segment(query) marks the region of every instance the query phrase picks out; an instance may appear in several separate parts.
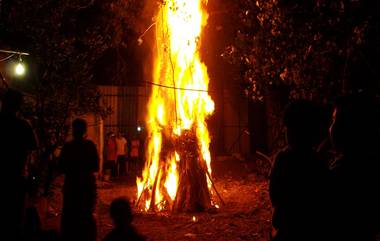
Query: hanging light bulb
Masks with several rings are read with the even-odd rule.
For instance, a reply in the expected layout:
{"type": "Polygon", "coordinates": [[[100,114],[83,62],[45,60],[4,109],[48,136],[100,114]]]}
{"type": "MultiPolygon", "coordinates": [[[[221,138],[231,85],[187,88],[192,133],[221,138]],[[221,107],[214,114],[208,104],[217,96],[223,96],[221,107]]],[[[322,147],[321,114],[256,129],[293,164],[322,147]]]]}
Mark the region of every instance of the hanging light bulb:
{"type": "Polygon", "coordinates": [[[14,70],[16,75],[19,76],[23,76],[25,74],[26,70],[25,66],[22,61],[21,56],[20,54],[19,61],[16,65],[14,70]]]}
{"type": "Polygon", "coordinates": [[[23,63],[22,58],[22,56],[29,56],[30,54],[26,52],[22,52],[10,50],[6,50],[0,49],[0,53],[3,54],[9,54],[7,57],[0,59],[0,62],[6,61],[12,59],[13,56],[18,56],[18,61],[16,62],[14,62],[9,65],[9,69],[7,68],[11,73],[10,74],[14,76],[20,77],[24,76],[27,71],[27,66],[23,63]]]}
{"type": "Polygon", "coordinates": [[[25,73],[25,68],[23,64],[22,63],[18,63],[15,68],[15,71],[16,75],[21,76],[23,76],[25,73]]]}

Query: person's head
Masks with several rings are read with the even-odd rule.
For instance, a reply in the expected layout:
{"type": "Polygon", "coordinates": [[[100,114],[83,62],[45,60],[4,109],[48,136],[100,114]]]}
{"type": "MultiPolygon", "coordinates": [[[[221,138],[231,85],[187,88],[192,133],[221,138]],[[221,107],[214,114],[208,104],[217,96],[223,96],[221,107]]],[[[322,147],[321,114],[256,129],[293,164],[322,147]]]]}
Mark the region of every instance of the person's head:
{"type": "Polygon", "coordinates": [[[321,128],[318,126],[319,118],[319,113],[318,109],[315,104],[310,101],[306,100],[296,100],[291,103],[286,107],[284,115],[284,122],[286,129],[287,139],[289,146],[294,147],[308,148],[312,147],[317,144],[319,137],[318,132],[321,128]]]}
{"type": "Polygon", "coordinates": [[[85,135],[87,131],[87,122],[83,119],[78,118],[74,120],[72,124],[73,131],[73,135],[74,139],[83,138],[85,135]]]}
{"type": "Polygon", "coordinates": [[[10,113],[14,114],[18,112],[20,109],[23,101],[23,97],[21,93],[21,92],[18,91],[13,89],[8,89],[4,94],[3,98],[1,100],[1,111],[5,113],[10,113]]]}
{"type": "Polygon", "coordinates": [[[374,140],[378,139],[377,119],[376,110],[376,104],[375,100],[367,96],[361,95],[344,96],[337,100],[333,117],[333,121],[330,127],[330,136],[335,149],[344,153],[353,153],[357,151],[361,151],[364,149],[370,148],[374,140]]]}
{"type": "Polygon", "coordinates": [[[115,137],[115,133],[112,131],[111,131],[107,133],[107,138],[111,138],[115,137]]]}
{"type": "Polygon", "coordinates": [[[112,201],[110,208],[110,214],[116,227],[124,227],[130,225],[133,219],[133,215],[132,210],[130,203],[127,198],[123,197],[121,197],[112,201]]]}

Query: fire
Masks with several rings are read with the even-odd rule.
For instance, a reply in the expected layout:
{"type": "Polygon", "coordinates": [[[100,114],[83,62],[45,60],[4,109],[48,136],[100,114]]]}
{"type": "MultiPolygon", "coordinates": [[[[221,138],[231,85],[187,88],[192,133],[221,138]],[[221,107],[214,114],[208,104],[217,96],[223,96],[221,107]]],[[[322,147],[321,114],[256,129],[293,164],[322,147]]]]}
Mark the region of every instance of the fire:
{"type": "Polygon", "coordinates": [[[196,136],[199,156],[203,166],[207,169],[207,178],[208,188],[211,189],[211,157],[209,149],[210,139],[205,120],[214,110],[214,103],[207,91],[209,82],[206,66],[201,62],[199,53],[201,32],[207,21],[207,14],[203,7],[207,4],[207,0],[167,0],[162,3],[156,18],[156,54],[153,75],[154,83],[148,107],[147,126],[149,141],[146,151],[147,160],[141,178],[137,178],[138,202],[144,196],[140,206],[143,210],[161,210],[166,208],[175,200],[179,183],[179,168],[181,164],[181,155],[173,149],[166,150],[168,145],[164,140],[174,140],[182,135],[185,130],[193,130],[196,136]]]}

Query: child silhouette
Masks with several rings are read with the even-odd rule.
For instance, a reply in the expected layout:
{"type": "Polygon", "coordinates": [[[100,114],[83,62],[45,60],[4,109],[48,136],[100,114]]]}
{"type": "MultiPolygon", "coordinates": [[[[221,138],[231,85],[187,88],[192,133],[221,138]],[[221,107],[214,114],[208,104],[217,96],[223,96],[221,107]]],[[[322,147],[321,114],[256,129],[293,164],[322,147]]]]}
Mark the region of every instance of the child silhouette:
{"type": "Polygon", "coordinates": [[[128,199],[122,197],[116,199],[111,203],[110,212],[111,217],[114,223],[114,229],[107,234],[103,240],[104,241],[145,241],[146,238],[139,234],[133,226],[132,224],[133,216],[131,207],[128,199]]]}

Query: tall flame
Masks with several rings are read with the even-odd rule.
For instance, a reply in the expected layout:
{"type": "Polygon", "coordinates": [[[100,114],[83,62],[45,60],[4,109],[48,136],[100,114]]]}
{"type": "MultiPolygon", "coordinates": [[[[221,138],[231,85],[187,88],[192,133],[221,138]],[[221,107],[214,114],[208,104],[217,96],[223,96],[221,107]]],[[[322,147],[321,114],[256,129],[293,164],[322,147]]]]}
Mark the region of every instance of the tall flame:
{"type": "MultiPolygon", "coordinates": [[[[164,137],[180,136],[183,130],[195,130],[201,158],[211,175],[211,158],[209,149],[210,139],[205,120],[214,110],[214,103],[207,92],[209,81],[206,66],[201,62],[199,53],[201,32],[207,21],[207,14],[203,7],[207,4],[207,0],[168,0],[163,2],[156,18],[156,55],[153,75],[154,83],[148,107],[147,126],[149,141],[146,151],[147,160],[141,178],[137,178],[138,198],[140,199],[143,191],[148,193],[148,198],[144,200],[144,209],[155,208],[162,209],[167,198],[174,200],[177,192],[179,179],[178,168],[181,158],[177,152],[170,153],[163,158],[162,151],[164,137]]],[[[208,178],[208,185],[210,190],[212,184],[208,178]]]]}

